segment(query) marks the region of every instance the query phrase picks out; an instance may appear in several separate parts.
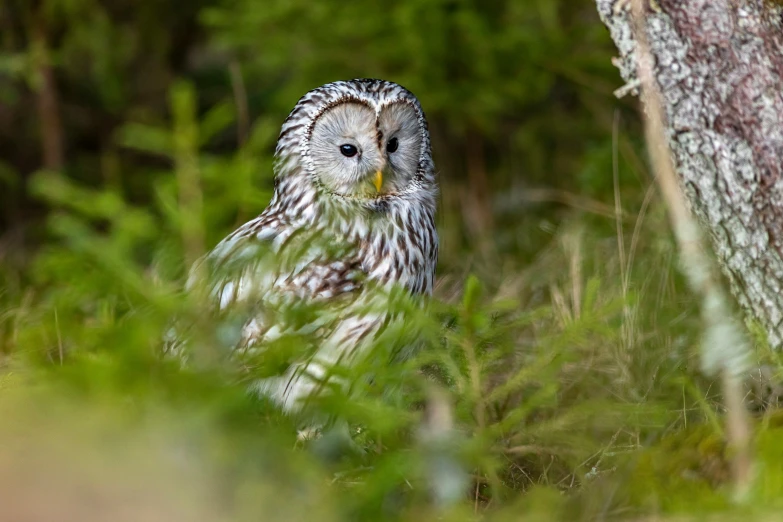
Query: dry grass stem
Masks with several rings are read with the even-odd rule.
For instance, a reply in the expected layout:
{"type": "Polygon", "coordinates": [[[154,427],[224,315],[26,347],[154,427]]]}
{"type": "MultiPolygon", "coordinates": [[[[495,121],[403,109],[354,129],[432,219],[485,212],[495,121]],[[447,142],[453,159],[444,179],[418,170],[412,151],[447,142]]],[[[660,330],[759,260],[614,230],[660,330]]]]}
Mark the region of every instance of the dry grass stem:
{"type": "Polygon", "coordinates": [[[693,289],[701,297],[704,320],[704,339],[701,352],[703,369],[710,374],[721,372],[727,424],[726,435],[733,452],[733,467],[735,492],[745,492],[750,484],[752,463],[749,420],[744,406],[739,375],[745,370],[749,352],[745,339],[733,317],[728,300],[722,288],[718,271],[704,244],[697,224],[689,210],[678,180],[667,140],[663,100],[655,78],[652,57],[646,31],[646,9],[644,0],[632,0],[632,25],[636,44],[637,72],[640,82],[642,100],[645,112],[645,133],[651,162],[668,210],[681,258],[681,267],[693,289]]]}

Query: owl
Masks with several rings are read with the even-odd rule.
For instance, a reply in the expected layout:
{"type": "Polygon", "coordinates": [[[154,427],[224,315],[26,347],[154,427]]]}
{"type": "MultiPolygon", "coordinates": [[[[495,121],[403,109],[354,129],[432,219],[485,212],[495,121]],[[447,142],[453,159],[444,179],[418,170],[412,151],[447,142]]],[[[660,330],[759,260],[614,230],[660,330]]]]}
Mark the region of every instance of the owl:
{"type": "Polygon", "coordinates": [[[393,82],[371,79],[359,79],[326,84],[303,95],[284,122],[276,146],[274,168],[274,194],[266,210],[227,236],[192,269],[189,286],[206,280],[206,291],[219,314],[243,309],[233,350],[261,352],[286,333],[303,332],[317,336],[317,347],[300,360],[293,361],[280,376],[255,380],[252,388],[279,403],[287,411],[297,410],[333,376],[332,367],[353,361],[372,347],[374,339],[392,322],[405,319],[393,311],[395,296],[417,297],[432,293],[438,252],[438,237],[435,224],[437,185],[426,118],[415,95],[393,82]],[[305,321],[291,320],[288,308],[304,306],[317,306],[320,313],[305,321]]]}

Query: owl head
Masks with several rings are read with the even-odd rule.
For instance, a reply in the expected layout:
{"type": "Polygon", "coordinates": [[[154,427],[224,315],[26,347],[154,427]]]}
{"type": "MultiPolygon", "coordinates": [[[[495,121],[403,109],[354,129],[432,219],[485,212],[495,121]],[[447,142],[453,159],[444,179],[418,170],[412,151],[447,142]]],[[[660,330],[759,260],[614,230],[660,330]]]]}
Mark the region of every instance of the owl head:
{"type": "Polygon", "coordinates": [[[426,119],[416,96],[396,83],[379,80],[358,79],[330,83],[309,92],[300,99],[284,123],[278,141],[276,152],[276,175],[277,191],[292,193],[309,200],[309,196],[356,203],[371,207],[401,199],[421,198],[427,196],[434,201],[436,186],[426,119]]]}

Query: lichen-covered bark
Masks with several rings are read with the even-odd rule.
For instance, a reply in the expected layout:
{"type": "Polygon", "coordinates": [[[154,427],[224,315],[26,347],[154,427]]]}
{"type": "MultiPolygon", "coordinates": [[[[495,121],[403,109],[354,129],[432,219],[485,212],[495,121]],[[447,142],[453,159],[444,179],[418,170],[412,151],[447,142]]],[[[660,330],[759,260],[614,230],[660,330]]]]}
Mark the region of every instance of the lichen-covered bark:
{"type": "MultiPolygon", "coordinates": [[[[743,308],[767,329],[770,344],[778,348],[783,347],[783,10],[763,0],[656,0],[648,6],[647,27],[650,49],[655,61],[655,75],[665,102],[670,143],[681,179],[692,209],[709,230],[715,251],[735,296],[743,308]]],[[[609,28],[621,55],[617,63],[623,77],[631,86],[636,80],[635,47],[626,0],[597,0],[599,15],[609,28]]]]}

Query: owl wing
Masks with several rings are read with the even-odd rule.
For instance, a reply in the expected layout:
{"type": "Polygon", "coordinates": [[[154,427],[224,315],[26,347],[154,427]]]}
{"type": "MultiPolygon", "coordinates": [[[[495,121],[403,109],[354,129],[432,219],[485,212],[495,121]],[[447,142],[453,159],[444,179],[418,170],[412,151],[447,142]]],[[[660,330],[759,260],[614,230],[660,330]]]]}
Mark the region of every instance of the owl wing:
{"type": "Polygon", "coordinates": [[[304,304],[308,305],[329,304],[330,308],[342,307],[356,299],[362,287],[364,272],[355,247],[335,242],[334,238],[324,237],[322,232],[295,225],[279,216],[265,213],[242,226],[222,241],[196,264],[191,271],[186,287],[191,290],[198,284],[206,284],[206,292],[217,311],[223,313],[241,310],[247,317],[238,346],[246,347],[291,330],[290,325],[284,323],[285,309],[304,304]]]}
{"type": "Polygon", "coordinates": [[[315,341],[312,352],[293,362],[284,375],[255,380],[250,388],[274,399],[289,410],[295,409],[300,402],[320,388],[325,380],[334,381],[330,366],[348,360],[380,329],[385,317],[385,300],[365,286],[366,273],[356,245],[342,244],[333,237],[325,237],[321,232],[294,225],[282,219],[263,214],[238,229],[222,241],[192,269],[188,284],[190,289],[204,280],[210,300],[219,314],[239,314],[241,330],[232,345],[238,357],[252,357],[265,352],[257,347],[291,334],[317,334],[306,338],[315,341]],[[297,314],[303,306],[315,305],[315,315],[297,314]]]}
{"type": "Polygon", "coordinates": [[[226,237],[192,267],[186,285],[186,291],[192,291],[199,285],[205,285],[211,302],[218,311],[227,310],[230,306],[247,300],[254,296],[264,296],[272,288],[275,277],[274,256],[292,229],[287,223],[278,219],[270,219],[263,214],[257,218],[245,224],[226,237]]]}

